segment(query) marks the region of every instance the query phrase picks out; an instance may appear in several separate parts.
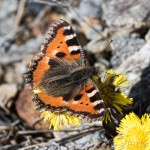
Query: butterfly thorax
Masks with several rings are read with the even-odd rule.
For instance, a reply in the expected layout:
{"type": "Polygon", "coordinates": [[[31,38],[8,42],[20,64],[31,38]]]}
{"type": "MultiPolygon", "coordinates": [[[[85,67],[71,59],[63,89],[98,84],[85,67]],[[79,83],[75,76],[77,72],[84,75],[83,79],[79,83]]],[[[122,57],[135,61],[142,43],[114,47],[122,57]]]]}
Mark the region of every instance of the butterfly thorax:
{"type": "Polygon", "coordinates": [[[68,100],[72,98],[80,92],[84,86],[89,78],[93,75],[93,67],[74,65],[74,64],[67,67],[64,65],[62,65],[60,69],[56,65],[54,71],[51,67],[51,70],[46,72],[46,73],[40,85],[40,89],[41,88],[50,95],[52,95],[56,97],[61,96],[66,100],[68,100]]]}
{"type": "Polygon", "coordinates": [[[82,67],[75,68],[71,73],[69,76],[71,83],[75,83],[78,82],[82,83],[82,82],[87,80],[87,79],[91,78],[91,77],[93,74],[93,68],[91,67],[80,66],[82,67]]]}

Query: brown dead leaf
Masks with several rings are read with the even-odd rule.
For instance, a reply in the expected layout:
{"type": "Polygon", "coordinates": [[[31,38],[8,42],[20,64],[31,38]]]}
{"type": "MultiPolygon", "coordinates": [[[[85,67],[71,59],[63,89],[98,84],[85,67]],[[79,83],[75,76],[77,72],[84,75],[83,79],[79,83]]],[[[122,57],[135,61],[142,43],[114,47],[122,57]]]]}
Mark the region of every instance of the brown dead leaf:
{"type": "Polygon", "coordinates": [[[34,109],[34,102],[32,101],[33,95],[32,91],[26,86],[25,86],[20,95],[19,96],[19,97],[16,103],[16,109],[21,119],[22,118],[30,127],[34,127],[36,129],[48,129],[48,124],[47,124],[42,121],[40,121],[37,123],[36,124],[37,120],[40,120],[40,113],[39,111],[34,109]],[[35,127],[34,125],[35,123],[35,127]]]}

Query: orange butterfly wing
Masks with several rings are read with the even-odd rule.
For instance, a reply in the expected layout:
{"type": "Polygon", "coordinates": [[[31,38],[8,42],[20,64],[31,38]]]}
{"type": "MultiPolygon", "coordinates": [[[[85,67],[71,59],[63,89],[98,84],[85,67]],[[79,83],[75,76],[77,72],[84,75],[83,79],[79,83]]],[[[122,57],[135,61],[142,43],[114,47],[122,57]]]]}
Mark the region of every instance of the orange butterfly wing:
{"type": "Polygon", "coordinates": [[[89,83],[85,85],[85,89],[84,87],[81,92],[74,97],[74,99],[70,100],[68,104],[67,105],[68,110],[74,115],[75,113],[75,115],[89,118],[91,120],[100,120],[104,115],[104,106],[103,101],[100,96],[98,91],[94,86],[92,83],[89,83]]]}
{"type": "Polygon", "coordinates": [[[52,58],[58,58],[68,60],[76,60],[80,59],[82,53],[81,52],[82,50],[80,45],[77,39],[76,35],[73,30],[71,26],[65,21],[64,20],[60,20],[60,21],[54,23],[50,26],[49,31],[45,40],[41,46],[41,51],[49,57],[52,58]]]}

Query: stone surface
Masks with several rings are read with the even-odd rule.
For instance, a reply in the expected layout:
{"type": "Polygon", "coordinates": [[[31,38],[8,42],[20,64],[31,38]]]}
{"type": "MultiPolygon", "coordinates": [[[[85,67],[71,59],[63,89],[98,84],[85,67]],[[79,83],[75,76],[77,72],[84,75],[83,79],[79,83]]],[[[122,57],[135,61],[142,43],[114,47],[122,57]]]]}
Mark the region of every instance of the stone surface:
{"type": "MultiPolygon", "coordinates": [[[[10,52],[4,53],[1,55],[0,56],[0,64],[3,65],[7,65],[12,63],[13,62],[17,62],[22,60],[26,60],[30,59],[31,61],[31,57],[29,56],[27,58],[28,53],[30,55],[32,54],[32,56],[34,52],[35,53],[40,50],[40,46],[44,38],[44,36],[37,36],[39,37],[30,40],[25,43],[23,43],[25,44],[20,46],[14,45],[12,45],[9,51],[10,52]]],[[[2,47],[1,46],[3,45],[0,45],[0,51],[2,47]]]]}
{"type": "Polygon", "coordinates": [[[149,28],[147,35],[146,33],[145,39],[146,41],[150,41],[150,30],[149,28]]]}
{"type": "Polygon", "coordinates": [[[83,31],[85,35],[88,40],[97,39],[95,38],[99,37],[102,30],[102,28],[100,24],[98,23],[100,22],[95,22],[91,20],[89,20],[85,23],[86,22],[81,22],[82,33],[83,31]],[[86,26],[88,22],[89,26],[86,26]]]}
{"type": "MultiPolygon", "coordinates": [[[[3,78],[5,82],[10,83],[17,83],[18,85],[24,83],[24,80],[22,75],[23,75],[24,72],[25,74],[27,67],[26,69],[26,64],[24,63],[14,63],[12,68],[12,66],[7,67],[6,72],[3,78]]],[[[19,85],[18,87],[20,88],[19,85]]]]}
{"type": "Polygon", "coordinates": [[[0,106],[5,106],[3,105],[7,104],[8,100],[9,100],[15,97],[17,93],[17,85],[15,84],[1,84],[0,87],[0,106]]]}
{"type": "Polygon", "coordinates": [[[109,1],[103,1],[102,9],[103,7],[104,16],[103,16],[106,21],[106,22],[109,27],[113,26],[134,25],[136,23],[146,21],[150,21],[150,15],[149,17],[150,9],[149,10],[150,6],[149,0],[141,0],[143,1],[136,0],[132,0],[128,1],[124,0],[113,0],[109,1]]]}
{"type": "Polygon", "coordinates": [[[121,64],[125,62],[127,62],[125,61],[133,55],[137,53],[136,52],[140,50],[140,49],[145,43],[145,41],[137,36],[138,35],[132,35],[134,36],[130,35],[127,31],[121,31],[123,32],[118,32],[112,36],[113,42],[111,43],[113,52],[112,53],[111,61],[110,61],[112,66],[115,68],[119,66],[121,64]]]}
{"type": "Polygon", "coordinates": [[[2,19],[8,16],[12,13],[13,13],[17,10],[17,6],[18,2],[17,0],[1,0],[0,3],[0,19],[2,19]]]}
{"type": "Polygon", "coordinates": [[[101,9],[102,0],[91,0],[93,1],[89,0],[83,0],[80,2],[79,9],[80,14],[84,19],[84,17],[93,18],[100,18],[102,15],[102,7],[101,9]]]}
{"type": "Polygon", "coordinates": [[[150,99],[150,64],[145,68],[143,69],[140,77],[136,77],[139,78],[139,81],[134,84],[133,85],[130,91],[129,96],[133,98],[134,100],[134,102],[132,106],[132,110],[138,114],[143,115],[145,113],[150,113],[150,101],[149,103],[150,99]]]}
{"type": "Polygon", "coordinates": [[[18,1],[16,0],[1,0],[0,3],[0,37],[9,33],[10,32],[15,28],[14,23],[15,16],[15,12],[17,9],[18,1]]]}
{"type": "Polygon", "coordinates": [[[132,97],[134,101],[133,105],[128,108],[127,110],[130,111],[134,111],[138,115],[142,116],[141,115],[145,113],[145,112],[150,113],[150,105],[149,101],[150,93],[150,55],[150,41],[148,41],[140,50],[130,57],[117,68],[117,69],[126,74],[130,83],[130,87],[124,91],[130,96],[128,97],[132,97]]]}
{"type": "Polygon", "coordinates": [[[128,77],[130,82],[131,80],[132,84],[132,85],[139,81],[140,81],[140,77],[142,73],[142,72],[145,68],[149,66],[150,60],[150,41],[148,42],[142,47],[141,48],[140,50],[133,55],[131,56],[125,61],[121,64],[120,65],[117,69],[121,71],[122,72],[124,72],[128,77]]]}

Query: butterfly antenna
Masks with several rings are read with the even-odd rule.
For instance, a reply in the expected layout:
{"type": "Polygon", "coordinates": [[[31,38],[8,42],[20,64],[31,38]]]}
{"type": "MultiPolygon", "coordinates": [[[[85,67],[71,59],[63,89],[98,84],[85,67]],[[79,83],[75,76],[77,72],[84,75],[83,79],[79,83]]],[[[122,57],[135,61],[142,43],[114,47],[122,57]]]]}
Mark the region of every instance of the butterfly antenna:
{"type": "Polygon", "coordinates": [[[113,40],[112,38],[106,46],[105,49],[108,48],[113,41],[113,40]]]}

